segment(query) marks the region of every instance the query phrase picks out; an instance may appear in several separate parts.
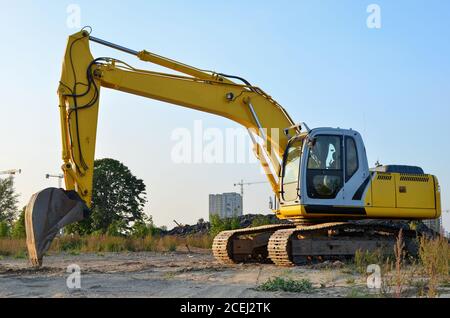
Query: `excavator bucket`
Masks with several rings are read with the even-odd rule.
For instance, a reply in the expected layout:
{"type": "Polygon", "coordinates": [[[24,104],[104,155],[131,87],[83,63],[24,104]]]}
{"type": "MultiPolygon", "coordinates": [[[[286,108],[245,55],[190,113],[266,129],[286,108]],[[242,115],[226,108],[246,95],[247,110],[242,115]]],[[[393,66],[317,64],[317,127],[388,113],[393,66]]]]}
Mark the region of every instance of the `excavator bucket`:
{"type": "Polygon", "coordinates": [[[85,204],[74,191],[65,191],[62,189],[52,188],[48,188],[32,196],[26,208],[25,215],[25,222],[28,253],[31,264],[37,267],[42,266],[42,260],[45,253],[49,248],[53,240],[63,227],[72,223],[80,221],[87,217],[89,210],[85,204]]]}

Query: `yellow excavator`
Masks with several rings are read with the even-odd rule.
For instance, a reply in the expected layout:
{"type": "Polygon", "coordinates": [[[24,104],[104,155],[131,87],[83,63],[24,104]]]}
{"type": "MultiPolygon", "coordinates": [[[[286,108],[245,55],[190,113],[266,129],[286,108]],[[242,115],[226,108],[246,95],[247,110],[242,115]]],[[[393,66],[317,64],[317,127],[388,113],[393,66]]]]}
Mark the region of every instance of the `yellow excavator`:
{"type": "Polygon", "coordinates": [[[281,266],[289,266],[313,258],[341,257],[353,255],[357,249],[369,250],[391,247],[400,228],[406,238],[424,234],[398,220],[417,220],[438,218],[441,214],[440,188],[436,177],[425,173],[420,167],[394,165],[369,168],[364,144],[361,135],[353,130],[326,128],[311,129],[305,124],[296,124],[284,109],[271,96],[241,77],[203,70],[145,51],[136,51],[94,37],[85,29],[70,36],[67,44],[58,91],[62,141],[62,152],[65,189],[49,188],[33,195],[27,207],[25,215],[29,256],[33,265],[40,266],[44,254],[61,228],[69,224],[89,217],[92,195],[97,123],[101,88],[108,88],[224,117],[238,123],[247,129],[253,142],[255,154],[262,166],[277,199],[274,211],[279,219],[291,221],[280,224],[222,232],[214,239],[213,252],[216,259],[225,264],[244,262],[271,262],[281,266]],[[139,59],[171,70],[177,73],[163,73],[135,68],[120,60],[109,57],[93,58],[90,49],[91,42],[133,55],[139,59]]]}

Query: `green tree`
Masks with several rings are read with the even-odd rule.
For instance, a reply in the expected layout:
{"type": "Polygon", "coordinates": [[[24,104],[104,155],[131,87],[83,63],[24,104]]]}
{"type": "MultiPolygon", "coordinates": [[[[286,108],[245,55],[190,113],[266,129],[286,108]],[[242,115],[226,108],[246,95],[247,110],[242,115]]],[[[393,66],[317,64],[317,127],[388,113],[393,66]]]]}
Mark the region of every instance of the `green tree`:
{"type": "Polygon", "coordinates": [[[10,234],[10,228],[9,224],[5,221],[0,221],[0,238],[8,237],[10,234]]]}
{"type": "Polygon", "coordinates": [[[144,218],[146,219],[136,222],[133,226],[131,233],[134,237],[143,238],[147,236],[153,236],[161,234],[161,232],[165,230],[163,227],[160,228],[155,225],[153,221],[153,217],[149,216],[144,218]]]}
{"type": "Polygon", "coordinates": [[[263,215],[259,215],[255,217],[255,218],[252,222],[251,227],[257,227],[271,224],[273,223],[269,217],[270,216],[263,215]]]}
{"type": "Polygon", "coordinates": [[[18,196],[15,192],[14,187],[14,183],[13,178],[8,178],[4,179],[0,179],[0,222],[7,222],[10,227],[14,220],[17,213],[18,196]]]}
{"type": "MultiPolygon", "coordinates": [[[[108,227],[106,230],[106,234],[110,236],[124,236],[126,227],[126,224],[124,220],[114,220],[108,227]]],[[[102,231],[102,229],[99,230],[102,231]]]]}
{"type": "Polygon", "coordinates": [[[124,164],[114,159],[103,159],[95,161],[94,168],[93,193],[92,204],[92,212],[89,218],[78,223],[68,226],[66,230],[70,233],[84,234],[101,233],[107,233],[113,235],[129,234],[132,229],[132,224],[145,221],[144,205],[147,201],[146,196],[146,187],[143,180],[136,178],[124,164]]]}
{"type": "Polygon", "coordinates": [[[210,235],[214,237],[215,236],[221,232],[224,231],[239,229],[240,227],[240,222],[238,217],[222,219],[217,215],[211,215],[210,218],[210,222],[211,226],[210,231],[210,235]]]}
{"type": "Polygon", "coordinates": [[[11,235],[12,237],[17,239],[24,238],[26,237],[25,222],[25,211],[26,207],[24,207],[21,211],[19,217],[14,223],[13,227],[12,228],[11,235]]]}

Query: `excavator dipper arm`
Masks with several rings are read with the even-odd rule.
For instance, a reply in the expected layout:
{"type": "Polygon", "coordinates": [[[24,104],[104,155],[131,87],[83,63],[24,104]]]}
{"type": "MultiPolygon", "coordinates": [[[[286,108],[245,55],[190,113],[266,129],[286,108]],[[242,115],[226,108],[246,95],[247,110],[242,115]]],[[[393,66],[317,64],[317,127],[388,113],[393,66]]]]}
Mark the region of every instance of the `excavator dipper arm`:
{"type": "Polygon", "coordinates": [[[279,195],[279,179],[282,157],[289,140],[290,128],[295,135],[299,130],[284,109],[265,92],[238,77],[200,70],[146,51],[134,51],[90,36],[89,32],[81,31],[69,37],[64,59],[61,79],[58,90],[63,154],[63,169],[66,189],[47,189],[34,195],[27,208],[26,216],[27,240],[31,260],[33,264],[40,265],[45,252],[61,227],[86,217],[89,213],[92,198],[93,176],[100,91],[104,87],[216,115],[227,118],[247,128],[253,141],[256,155],[260,161],[275,194],[279,195]],[[91,41],[137,56],[140,60],[152,63],[172,70],[182,74],[169,74],[137,69],[123,62],[113,58],[93,58],[90,49],[91,41]],[[229,78],[241,80],[243,84],[234,83],[229,78]]]}

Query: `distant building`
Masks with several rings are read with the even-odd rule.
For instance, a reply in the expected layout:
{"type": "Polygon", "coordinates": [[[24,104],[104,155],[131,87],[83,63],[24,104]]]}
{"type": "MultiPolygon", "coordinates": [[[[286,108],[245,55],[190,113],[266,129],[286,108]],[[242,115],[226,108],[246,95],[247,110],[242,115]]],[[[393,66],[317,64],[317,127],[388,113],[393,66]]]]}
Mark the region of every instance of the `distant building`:
{"type": "Polygon", "coordinates": [[[439,217],[441,218],[427,220],[423,220],[423,223],[428,227],[434,231],[440,233],[442,229],[442,217],[439,217]]]}
{"type": "Polygon", "coordinates": [[[225,193],[223,194],[213,194],[209,195],[209,213],[210,217],[213,215],[218,215],[221,219],[241,216],[243,215],[242,202],[242,196],[238,193],[225,193]]]}

